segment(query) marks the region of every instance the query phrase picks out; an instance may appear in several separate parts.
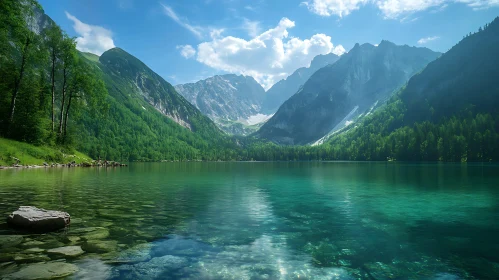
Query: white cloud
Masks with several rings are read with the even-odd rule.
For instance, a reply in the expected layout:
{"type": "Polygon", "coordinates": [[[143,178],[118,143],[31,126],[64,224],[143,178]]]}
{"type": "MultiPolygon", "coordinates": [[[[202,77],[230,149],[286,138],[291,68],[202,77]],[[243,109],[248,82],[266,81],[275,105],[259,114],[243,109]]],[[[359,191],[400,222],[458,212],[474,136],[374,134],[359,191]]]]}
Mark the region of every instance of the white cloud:
{"type": "Polygon", "coordinates": [[[335,15],[341,17],[345,16],[349,14],[353,11],[359,9],[363,5],[370,1],[368,0],[313,0],[301,3],[308,7],[309,10],[319,15],[324,16],[330,16],[335,15]]]}
{"type": "Polygon", "coordinates": [[[457,0],[457,2],[465,3],[466,4],[474,9],[474,10],[478,10],[485,9],[490,7],[499,6],[499,0],[457,0]]]}
{"type": "Polygon", "coordinates": [[[386,19],[395,19],[405,15],[426,10],[430,8],[444,8],[451,3],[463,3],[476,10],[484,9],[495,6],[499,6],[499,0],[310,0],[302,3],[312,12],[322,16],[330,16],[335,15],[341,17],[345,16],[367,4],[372,4],[378,7],[386,19]]]}
{"type": "Polygon", "coordinates": [[[210,32],[210,37],[213,39],[219,38],[225,30],[226,29],[220,28],[222,29],[212,29],[210,32]]]}
{"type": "Polygon", "coordinates": [[[184,18],[180,18],[171,7],[167,6],[168,5],[161,4],[163,8],[165,14],[178,24],[192,33],[196,36],[196,37],[201,38],[203,37],[202,32],[203,32],[203,28],[198,26],[192,25],[190,24],[188,20],[184,18]]]}
{"type": "Polygon", "coordinates": [[[198,61],[217,70],[233,73],[252,76],[267,89],[279,80],[287,76],[300,67],[309,66],[311,61],[315,56],[320,54],[335,53],[339,55],[343,54],[345,50],[342,45],[334,46],[330,37],[324,34],[316,34],[309,38],[302,40],[298,38],[289,36],[288,29],[293,28],[296,24],[287,18],[283,18],[276,27],[268,30],[254,37],[250,40],[246,40],[232,36],[218,37],[212,37],[212,41],[200,43],[197,48],[197,61],[198,61]]]}
{"type": "Polygon", "coordinates": [[[251,37],[255,37],[259,34],[261,30],[259,21],[252,21],[245,18],[244,19],[242,27],[242,28],[246,30],[251,37]]]}
{"type": "Polygon", "coordinates": [[[382,1],[377,1],[376,5],[382,12],[386,18],[394,19],[399,17],[405,15],[425,10],[431,7],[438,7],[444,4],[448,0],[384,0],[382,1]]]}
{"type": "Polygon", "coordinates": [[[187,59],[191,58],[196,55],[196,50],[190,45],[180,45],[175,48],[180,49],[180,53],[183,57],[187,59]]]}
{"type": "Polygon", "coordinates": [[[246,5],[244,8],[247,10],[255,12],[256,10],[256,8],[250,5],[246,5]]]}
{"type": "Polygon", "coordinates": [[[423,44],[427,44],[429,42],[436,40],[440,38],[439,36],[430,36],[432,37],[421,38],[417,43],[421,45],[423,44]]]}
{"type": "Polygon", "coordinates": [[[82,22],[72,15],[65,11],[67,18],[73,21],[73,27],[75,31],[80,37],[76,37],[77,49],[83,52],[89,52],[100,56],[104,52],[110,49],[115,47],[111,31],[99,26],[90,25],[82,22]]]}

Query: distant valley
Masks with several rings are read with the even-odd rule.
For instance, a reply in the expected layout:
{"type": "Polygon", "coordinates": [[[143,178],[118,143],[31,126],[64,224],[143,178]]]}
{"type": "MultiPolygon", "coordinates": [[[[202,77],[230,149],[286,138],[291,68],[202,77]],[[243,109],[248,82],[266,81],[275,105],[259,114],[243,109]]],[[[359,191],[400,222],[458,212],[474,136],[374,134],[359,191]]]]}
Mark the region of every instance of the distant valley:
{"type": "Polygon", "coordinates": [[[241,135],[248,135],[257,131],[278,109],[285,101],[298,91],[298,90],[310,77],[316,71],[323,67],[336,62],[340,57],[331,53],[326,55],[318,55],[312,61],[309,67],[303,67],[298,69],[288,77],[276,83],[266,93],[261,85],[256,82],[252,77],[242,75],[238,76],[233,74],[221,75],[215,76],[195,83],[181,84],[175,86],[176,90],[203,113],[212,119],[221,129],[230,134],[241,135]]]}

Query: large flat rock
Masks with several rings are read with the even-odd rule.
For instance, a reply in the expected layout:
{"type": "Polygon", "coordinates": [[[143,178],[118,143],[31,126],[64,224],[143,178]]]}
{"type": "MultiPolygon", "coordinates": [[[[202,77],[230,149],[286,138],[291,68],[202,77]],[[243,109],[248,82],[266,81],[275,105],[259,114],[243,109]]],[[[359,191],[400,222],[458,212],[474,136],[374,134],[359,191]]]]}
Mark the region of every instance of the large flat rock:
{"type": "Polygon", "coordinates": [[[6,275],[4,279],[14,280],[15,279],[31,280],[52,279],[60,278],[69,276],[78,271],[78,267],[72,264],[60,262],[53,262],[49,263],[38,263],[26,266],[22,268],[18,271],[12,274],[6,275]]]}
{"type": "Polygon", "coordinates": [[[12,226],[34,231],[41,232],[46,232],[61,229],[69,225],[70,221],[70,215],[65,212],[49,210],[42,209],[31,206],[22,206],[17,210],[15,211],[7,218],[7,222],[12,226]]]}
{"type": "Polygon", "coordinates": [[[76,257],[82,255],[84,252],[80,246],[68,246],[64,247],[56,248],[48,250],[47,249],[47,253],[50,255],[60,256],[67,257],[76,257]]]}

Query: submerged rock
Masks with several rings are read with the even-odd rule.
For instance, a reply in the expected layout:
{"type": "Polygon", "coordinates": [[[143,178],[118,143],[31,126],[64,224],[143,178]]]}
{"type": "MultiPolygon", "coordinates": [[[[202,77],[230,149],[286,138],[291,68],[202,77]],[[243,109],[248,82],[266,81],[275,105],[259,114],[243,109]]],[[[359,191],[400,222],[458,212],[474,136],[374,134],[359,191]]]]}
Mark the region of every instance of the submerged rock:
{"type": "Polygon", "coordinates": [[[110,263],[128,263],[145,262],[150,260],[151,258],[150,252],[153,244],[145,243],[144,244],[140,244],[123,251],[119,252],[117,256],[111,261],[107,262],[110,263]]]}
{"type": "Polygon", "coordinates": [[[9,262],[13,260],[15,255],[11,253],[0,253],[0,264],[4,263],[5,262],[9,262]]]}
{"type": "Polygon", "coordinates": [[[79,269],[79,271],[70,278],[72,279],[87,279],[89,280],[112,279],[112,266],[108,265],[102,261],[93,257],[92,259],[86,259],[75,262],[79,269]]]}
{"type": "Polygon", "coordinates": [[[117,250],[117,241],[107,241],[95,240],[91,240],[83,244],[83,250],[87,252],[94,253],[105,253],[112,252],[117,250]]]}
{"type": "Polygon", "coordinates": [[[52,231],[64,228],[70,223],[70,216],[67,212],[56,211],[41,209],[31,206],[21,206],[18,210],[14,211],[7,219],[7,221],[11,226],[18,227],[30,230],[42,232],[52,231]]]}
{"type": "Polygon", "coordinates": [[[36,248],[30,248],[23,251],[25,253],[30,253],[28,254],[35,253],[41,253],[45,251],[45,249],[34,247],[36,248]]]}
{"type": "Polygon", "coordinates": [[[87,240],[100,239],[104,239],[108,237],[109,237],[109,230],[108,230],[105,228],[99,227],[95,227],[94,230],[87,233],[83,235],[81,235],[81,238],[83,238],[87,240]]]}
{"type": "Polygon", "coordinates": [[[84,252],[80,246],[65,246],[67,247],[62,247],[48,250],[47,253],[47,254],[51,255],[67,257],[76,257],[82,255],[84,252]]]}
{"type": "Polygon", "coordinates": [[[104,239],[108,237],[109,237],[109,230],[103,227],[89,227],[87,228],[83,228],[72,230],[70,230],[70,234],[74,235],[78,235],[78,237],[88,240],[99,239],[104,239]]]}
{"type": "Polygon", "coordinates": [[[14,257],[14,261],[17,263],[35,263],[47,261],[51,261],[49,257],[45,255],[27,254],[19,254],[21,255],[17,255],[14,257]]]}
{"type": "Polygon", "coordinates": [[[69,241],[69,242],[74,243],[78,242],[82,239],[80,237],[74,236],[69,236],[67,237],[69,241]]]}
{"type": "Polygon", "coordinates": [[[19,271],[6,275],[4,279],[9,280],[16,280],[18,279],[29,280],[50,279],[66,277],[71,275],[78,271],[78,267],[72,264],[61,262],[52,262],[48,263],[38,263],[26,266],[20,269],[19,271]]]}
{"type": "Polygon", "coordinates": [[[28,241],[22,244],[21,245],[21,246],[26,247],[38,246],[42,246],[46,244],[45,243],[37,240],[31,240],[33,241],[28,241]]]}
{"type": "Polygon", "coordinates": [[[166,255],[166,256],[154,258],[147,262],[141,262],[134,265],[124,265],[117,267],[117,271],[124,271],[133,279],[162,279],[166,275],[170,275],[175,271],[187,266],[188,264],[188,259],[181,257],[174,256],[170,255],[166,255]]]}
{"type": "Polygon", "coordinates": [[[4,249],[2,248],[14,247],[20,244],[23,240],[23,236],[19,235],[0,235],[0,248],[4,249]]]}
{"type": "Polygon", "coordinates": [[[4,263],[0,263],[0,279],[4,279],[3,276],[6,275],[10,274],[16,271],[18,266],[15,262],[2,262],[4,263]]]}

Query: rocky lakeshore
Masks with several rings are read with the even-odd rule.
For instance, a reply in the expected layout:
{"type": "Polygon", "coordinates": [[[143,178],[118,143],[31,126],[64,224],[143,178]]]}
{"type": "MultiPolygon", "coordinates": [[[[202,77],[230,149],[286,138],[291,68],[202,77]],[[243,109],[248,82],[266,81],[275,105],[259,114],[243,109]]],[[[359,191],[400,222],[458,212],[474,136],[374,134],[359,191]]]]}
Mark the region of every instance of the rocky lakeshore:
{"type": "MultiPolygon", "coordinates": [[[[6,223],[0,223],[0,279],[25,279],[29,280],[42,279],[56,279],[68,277],[76,279],[104,279],[116,277],[120,274],[117,266],[130,268],[141,262],[146,262],[152,259],[150,252],[151,246],[149,242],[165,236],[164,229],[151,229],[145,228],[140,230],[135,228],[123,227],[107,219],[96,220],[89,217],[70,217],[68,213],[40,209],[33,207],[21,207],[7,218],[6,223]],[[23,227],[13,226],[12,221],[20,212],[34,223],[42,220],[53,219],[62,219],[59,229],[44,233],[36,233],[33,227],[26,227],[25,221],[22,222],[23,227]],[[124,234],[122,238],[117,238],[112,232],[124,234]],[[32,214],[41,212],[43,217],[32,214]],[[132,240],[125,236],[135,236],[132,240]],[[26,215],[26,211],[31,213],[26,215]]],[[[103,209],[98,211],[102,216],[118,218],[120,212],[110,209],[103,209]]],[[[170,264],[156,261],[149,266],[156,263],[157,271],[170,264]]],[[[46,227],[48,223],[44,223],[38,226],[46,227]]],[[[132,218],[129,214],[127,218],[132,218]]]]}
{"type": "Polygon", "coordinates": [[[19,163],[14,164],[10,166],[0,166],[0,169],[18,169],[41,168],[65,167],[69,168],[76,167],[125,167],[129,165],[122,163],[114,161],[97,161],[93,160],[95,161],[78,163],[74,162],[69,162],[64,164],[58,163],[49,163],[45,162],[41,165],[23,165],[19,163]]]}
{"type": "Polygon", "coordinates": [[[151,259],[147,250],[150,246],[145,240],[139,241],[136,245],[130,246],[109,238],[110,234],[108,229],[104,227],[89,227],[85,228],[71,229],[61,232],[46,234],[22,234],[0,235],[0,279],[57,279],[73,275],[80,279],[105,279],[111,277],[112,267],[117,265],[132,264],[143,261],[147,261],[151,259]],[[98,272],[92,270],[95,265],[102,269],[98,272]],[[92,267],[84,266],[85,262],[92,262],[92,267]]]}

